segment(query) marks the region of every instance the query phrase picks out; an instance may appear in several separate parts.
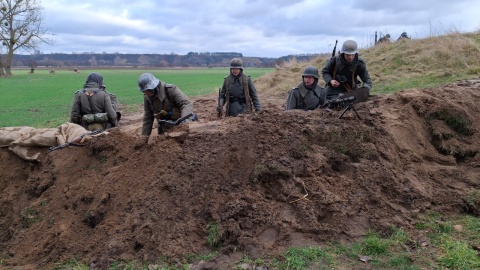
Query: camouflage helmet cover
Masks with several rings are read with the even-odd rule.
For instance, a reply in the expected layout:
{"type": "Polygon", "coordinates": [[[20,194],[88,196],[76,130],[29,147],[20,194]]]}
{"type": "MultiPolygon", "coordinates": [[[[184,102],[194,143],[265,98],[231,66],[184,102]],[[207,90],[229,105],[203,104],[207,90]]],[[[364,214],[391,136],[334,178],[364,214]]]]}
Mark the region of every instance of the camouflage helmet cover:
{"type": "Polygon", "coordinates": [[[161,81],[155,77],[150,73],[144,73],[142,74],[141,74],[138,80],[138,83],[139,91],[143,92],[147,90],[155,89],[159,83],[161,81]]]}
{"type": "Polygon", "coordinates": [[[341,54],[356,54],[358,53],[357,48],[357,43],[353,40],[348,40],[343,43],[342,48],[340,51],[341,54]]]}
{"type": "Polygon", "coordinates": [[[304,73],[303,71],[302,77],[307,76],[312,76],[316,78],[317,80],[319,77],[319,75],[318,68],[317,68],[313,66],[308,66],[304,69],[304,73]]]}
{"type": "Polygon", "coordinates": [[[230,63],[230,68],[236,68],[243,69],[243,63],[241,59],[239,58],[233,58],[230,63]]]}

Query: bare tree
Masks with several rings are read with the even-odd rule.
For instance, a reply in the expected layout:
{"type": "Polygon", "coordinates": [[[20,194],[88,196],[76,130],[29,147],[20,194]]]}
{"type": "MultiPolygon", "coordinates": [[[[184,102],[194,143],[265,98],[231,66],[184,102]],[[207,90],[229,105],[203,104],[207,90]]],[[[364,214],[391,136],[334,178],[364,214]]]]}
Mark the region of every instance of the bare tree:
{"type": "Polygon", "coordinates": [[[6,48],[6,53],[2,58],[3,69],[5,70],[5,75],[9,76],[12,75],[11,70],[11,66],[14,52],[20,49],[28,50],[36,48],[37,45],[41,43],[49,43],[49,40],[43,37],[47,34],[47,30],[42,27],[43,17],[42,11],[43,9],[37,0],[1,0],[1,4],[6,8],[1,10],[3,21],[0,27],[0,40],[2,41],[2,45],[6,48]]]}

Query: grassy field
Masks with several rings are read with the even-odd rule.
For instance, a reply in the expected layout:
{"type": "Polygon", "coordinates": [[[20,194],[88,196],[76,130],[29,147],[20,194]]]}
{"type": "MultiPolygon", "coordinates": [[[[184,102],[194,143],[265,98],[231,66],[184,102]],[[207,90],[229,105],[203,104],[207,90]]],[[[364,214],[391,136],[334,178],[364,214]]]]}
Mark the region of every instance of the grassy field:
{"type": "MultiPolygon", "coordinates": [[[[109,70],[81,70],[79,74],[69,70],[57,70],[54,74],[50,74],[48,69],[36,69],[33,75],[27,70],[13,70],[14,76],[0,79],[0,90],[2,97],[0,101],[0,127],[17,126],[48,127],[55,127],[69,120],[69,115],[75,91],[82,88],[88,75],[92,72],[99,72],[103,77],[108,91],[116,94],[122,111],[133,111],[138,109],[143,100],[142,94],[138,91],[137,80],[140,75],[145,72],[150,72],[164,82],[175,84],[188,96],[196,96],[215,93],[222,84],[223,78],[229,74],[228,68],[214,68],[210,69],[186,69],[164,70],[121,69],[109,70]]],[[[245,69],[245,73],[249,75],[254,79],[273,71],[275,69],[245,69]]]]}

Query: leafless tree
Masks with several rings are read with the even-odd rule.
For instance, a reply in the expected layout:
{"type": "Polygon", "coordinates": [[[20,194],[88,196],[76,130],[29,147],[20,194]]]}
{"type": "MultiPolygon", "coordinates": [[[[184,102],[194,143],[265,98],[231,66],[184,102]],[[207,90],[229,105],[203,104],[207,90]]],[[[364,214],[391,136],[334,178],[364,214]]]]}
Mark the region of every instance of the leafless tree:
{"type": "Polygon", "coordinates": [[[43,19],[42,8],[38,0],[1,0],[1,4],[5,8],[1,10],[2,23],[0,26],[0,38],[3,47],[5,47],[6,53],[2,57],[0,65],[2,65],[0,76],[4,70],[4,75],[8,76],[12,75],[11,70],[12,61],[14,52],[21,49],[25,50],[37,48],[35,47],[41,43],[47,43],[51,42],[45,37],[47,34],[47,30],[42,27],[43,19]]]}

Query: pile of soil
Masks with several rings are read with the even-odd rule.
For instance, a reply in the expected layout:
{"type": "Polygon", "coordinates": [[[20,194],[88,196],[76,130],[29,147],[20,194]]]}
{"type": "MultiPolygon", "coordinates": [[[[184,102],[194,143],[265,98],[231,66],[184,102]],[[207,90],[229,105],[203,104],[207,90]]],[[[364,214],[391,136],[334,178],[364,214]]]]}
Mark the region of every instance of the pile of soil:
{"type": "Polygon", "coordinates": [[[452,215],[466,211],[466,197],[480,187],[480,123],[476,119],[480,113],[480,80],[466,80],[431,89],[410,89],[391,95],[379,95],[354,106],[361,119],[357,118],[353,110],[348,111],[339,119],[342,110],[283,111],[287,93],[272,95],[260,93],[264,113],[217,119],[215,112],[215,95],[192,98],[200,121],[176,126],[167,136],[152,136],[148,145],[136,150],[134,143],[140,133],[142,112],[124,115],[120,128],[94,139],[86,147],[71,147],[45,154],[39,163],[25,162],[6,149],[0,149],[0,256],[4,265],[13,269],[47,268],[54,264],[75,258],[97,269],[105,269],[113,262],[139,260],[158,262],[160,258],[168,258],[172,262],[184,263],[192,255],[208,254],[215,250],[219,253],[203,269],[231,269],[245,254],[250,258],[277,256],[292,246],[324,245],[331,241],[346,243],[358,240],[370,230],[388,234],[392,226],[409,231],[419,217],[429,211],[452,215]],[[219,226],[218,238],[208,241],[208,230],[219,226]]]}

